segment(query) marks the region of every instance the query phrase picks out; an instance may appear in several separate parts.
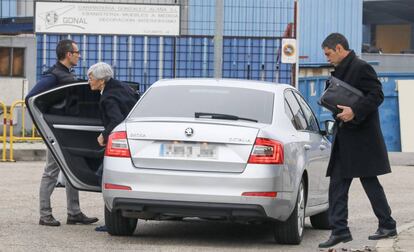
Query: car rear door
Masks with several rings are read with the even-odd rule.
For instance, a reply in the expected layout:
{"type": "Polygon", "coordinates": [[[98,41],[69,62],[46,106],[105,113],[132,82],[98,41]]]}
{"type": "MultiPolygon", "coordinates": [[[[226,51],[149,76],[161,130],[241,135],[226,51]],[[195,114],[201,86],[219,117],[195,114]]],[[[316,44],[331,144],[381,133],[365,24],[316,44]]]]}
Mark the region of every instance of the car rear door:
{"type": "Polygon", "coordinates": [[[88,83],[82,82],[61,86],[34,96],[26,100],[26,104],[33,121],[59,166],[71,185],[80,190],[93,191],[102,191],[96,173],[103,160],[104,148],[98,145],[97,138],[103,129],[99,108],[99,100],[100,96],[99,92],[94,92],[90,90],[88,83]]]}
{"type": "Polygon", "coordinates": [[[285,91],[285,97],[288,108],[284,109],[290,111],[290,118],[300,137],[300,143],[303,149],[304,157],[309,180],[308,183],[308,199],[307,204],[310,206],[326,203],[326,195],[322,194],[320,187],[320,183],[321,177],[326,169],[329,152],[328,144],[320,133],[319,130],[316,119],[304,100],[297,92],[297,90],[289,89],[285,91]]]}
{"type": "Polygon", "coordinates": [[[293,91],[296,98],[299,103],[304,115],[307,122],[307,126],[306,131],[309,132],[310,139],[309,144],[310,149],[307,150],[308,154],[308,170],[312,170],[317,176],[317,182],[314,196],[315,202],[314,200],[315,205],[323,204],[327,202],[327,193],[328,193],[325,180],[326,181],[325,177],[329,159],[330,153],[330,144],[326,137],[322,135],[319,127],[317,119],[312,111],[310,107],[302,96],[297,91],[293,91]]]}

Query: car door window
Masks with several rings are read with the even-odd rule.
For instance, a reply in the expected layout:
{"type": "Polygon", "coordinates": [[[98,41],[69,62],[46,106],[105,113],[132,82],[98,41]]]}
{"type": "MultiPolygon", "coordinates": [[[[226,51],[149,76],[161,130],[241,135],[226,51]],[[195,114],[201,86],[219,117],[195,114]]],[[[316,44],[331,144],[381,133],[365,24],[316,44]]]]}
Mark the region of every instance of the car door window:
{"type": "Polygon", "coordinates": [[[317,132],[319,132],[319,128],[317,120],[308,104],[306,102],[301,95],[296,92],[293,92],[300,105],[301,109],[302,108],[305,118],[306,118],[308,127],[307,126],[306,130],[317,132]]]}
{"type": "Polygon", "coordinates": [[[298,130],[306,130],[308,127],[304,114],[297,100],[294,96],[292,92],[292,91],[289,90],[285,92],[285,110],[294,127],[298,130]],[[286,111],[288,107],[291,111],[286,111]]]}

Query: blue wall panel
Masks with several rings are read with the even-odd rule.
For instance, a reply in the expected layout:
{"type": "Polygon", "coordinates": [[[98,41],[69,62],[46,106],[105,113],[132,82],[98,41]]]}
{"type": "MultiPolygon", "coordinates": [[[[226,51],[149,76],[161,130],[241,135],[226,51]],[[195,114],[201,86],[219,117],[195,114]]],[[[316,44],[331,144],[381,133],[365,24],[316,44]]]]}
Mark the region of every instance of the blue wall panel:
{"type": "Polygon", "coordinates": [[[3,0],[1,1],[0,2],[0,18],[16,17],[17,15],[17,8],[16,3],[15,1],[7,0],[3,0]]]}
{"type": "Polygon", "coordinates": [[[81,60],[84,62],[85,66],[85,68],[87,68],[98,62],[98,56],[99,58],[98,51],[98,36],[96,35],[88,35],[86,38],[86,47],[82,50],[86,50],[86,59],[81,60]]]}
{"type": "Polygon", "coordinates": [[[306,56],[307,58],[301,60],[301,63],[326,63],[326,60],[321,50],[321,44],[326,37],[333,32],[338,32],[344,34],[347,38],[351,47],[358,55],[361,53],[362,41],[362,22],[363,0],[299,0],[299,42],[300,56],[306,56]]]}
{"type": "MultiPolygon", "coordinates": [[[[262,0],[258,1],[252,0],[223,0],[224,10],[224,36],[252,36],[281,37],[287,27],[288,23],[293,22],[294,12],[294,0],[262,0]]],[[[189,1],[188,14],[188,31],[190,35],[214,35],[216,13],[215,12],[215,0],[208,0],[200,1],[196,0],[194,1],[189,1]]]]}
{"type": "MultiPolygon", "coordinates": [[[[388,73],[382,73],[378,75],[383,87],[384,96],[385,98],[379,109],[381,126],[388,151],[401,151],[400,126],[399,117],[398,93],[396,90],[396,84],[397,80],[412,79],[414,78],[414,74],[388,73]]],[[[317,102],[323,91],[327,77],[307,77],[305,78],[300,78],[299,83],[299,89],[314,111],[321,125],[323,121],[332,119],[331,113],[317,104],[317,102]]]]}
{"type": "Polygon", "coordinates": [[[148,40],[148,54],[147,52],[148,61],[146,66],[147,80],[143,83],[148,83],[148,84],[156,82],[159,79],[158,74],[158,68],[159,48],[160,38],[158,37],[149,37],[148,40]]]}
{"type": "Polygon", "coordinates": [[[117,64],[113,67],[116,69],[116,76],[118,76],[118,78],[123,80],[132,81],[130,74],[131,69],[129,65],[129,55],[128,51],[129,41],[129,37],[127,36],[120,36],[119,35],[118,40],[117,53],[118,51],[116,63],[117,64]]]}
{"type": "Polygon", "coordinates": [[[174,42],[175,38],[169,37],[165,37],[164,39],[163,52],[163,67],[164,65],[163,72],[163,78],[173,78],[174,74],[174,49],[174,42]]]}
{"type": "MultiPolygon", "coordinates": [[[[143,51],[144,43],[144,37],[135,37],[134,35],[133,40],[133,47],[132,52],[133,56],[132,61],[132,69],[133,67],[132,73],[132,77],[133,81],[140,83],[144,83],[144,77],[142,73],[143,73],[144,66],[143,61],[144,63],[144,55],[143,51]]],[[[144,86],[140,85],[140,89],[141,91],[146,90],[144,86]]]]}
{"type": "Polygon", "coordinates": [[[37,47],[36,46],[37,51],[37,55],[36,66],[37,66],[36,73],[37,80],[38,80],[42,73],[43,67],[43,52],[44,48],[43,43],[43,35],[36,35],[36,39],[37,47]]]}
{"type": "Polygon", "coordinates": [[[226,78],[252,79],[291,84],[291,71],[292,65],[288,64],[282,64],[278,56],[280,44],[280,39],[276,38],[272,39],[268,38],[243,38],[239,37],[235,38],[224,38],[223,45],[223,77],[226,78]]]}

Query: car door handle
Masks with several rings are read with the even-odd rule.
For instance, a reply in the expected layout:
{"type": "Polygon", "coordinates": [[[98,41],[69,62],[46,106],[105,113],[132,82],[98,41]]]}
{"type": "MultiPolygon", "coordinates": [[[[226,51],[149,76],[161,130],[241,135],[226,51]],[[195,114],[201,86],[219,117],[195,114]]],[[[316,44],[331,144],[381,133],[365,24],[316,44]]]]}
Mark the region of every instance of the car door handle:
{"type": "Polygon", "coordinates": [[[303,146],[305,150],[310,150],[311,149],[311,145],[306,144],[303,146]]]}
{"type": "Polygon", "coordinates": [[[325,150],[327,147],[325,145],[321,145],[319,146],[320,150],[325,150]]]}

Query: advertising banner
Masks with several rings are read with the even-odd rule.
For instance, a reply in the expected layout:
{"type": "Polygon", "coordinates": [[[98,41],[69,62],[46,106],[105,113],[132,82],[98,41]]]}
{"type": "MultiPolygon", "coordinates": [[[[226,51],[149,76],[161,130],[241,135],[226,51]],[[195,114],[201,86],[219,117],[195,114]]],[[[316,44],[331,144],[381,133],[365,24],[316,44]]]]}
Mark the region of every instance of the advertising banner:
{"type": "Polygon", "coordinates": [[[180,5],[153,5],[131,4],[86,3],[74,2],[45,2],[37,1],[35,8],[35,33],[42,33],[88,34],[133,35],[178,36],[180,29],[180,5]]]}

